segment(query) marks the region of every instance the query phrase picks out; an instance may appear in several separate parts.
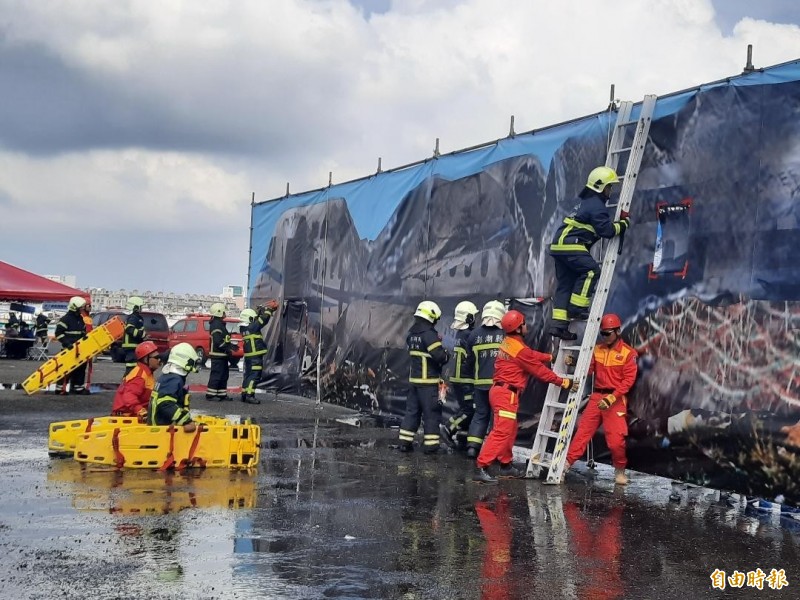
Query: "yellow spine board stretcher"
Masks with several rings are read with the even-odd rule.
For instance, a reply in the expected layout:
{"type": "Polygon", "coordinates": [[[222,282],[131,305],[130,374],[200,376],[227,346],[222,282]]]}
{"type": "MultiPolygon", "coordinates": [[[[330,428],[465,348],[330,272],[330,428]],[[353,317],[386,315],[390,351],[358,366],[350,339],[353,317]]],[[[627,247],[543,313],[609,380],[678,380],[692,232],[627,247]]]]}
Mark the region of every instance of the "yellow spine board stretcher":
{"type": "MultiPolygon", "coordinates": [[[[116,428],[120,428],[144,425],[135,417],[105,416],[87,419],[64,421],[51,423],[49,427],[48,450],[49,455],[64,455],[73,456],[78,439],[82,434],[94,431],[112,431],[116,428]]],[[[195,422],[210,425],[231,425],[230,421],[222,417],[207,415],[192,416],[195,422]]]]}
{"type": "Polygon", "coordinates": [[[125,326],[121,319],[115,317],[102,325],[94,329],[68,349],[64,349],[42,365],[24,381],[22,385],[27,394],[32,394],[62,379],[81,365],[101,353],[123,336],[125,326]]]}
{"type": "Polygon", "coordinates": [[[78,462],[116,466],[118,468],[150,469],[164,470],[197,467],[244,469],[256,467],[259,461],[260,447],[260,427],[256,425],[212,425],[198,424],[197,431],[186,434],[181,427],[137,425],[84,433],[78,437],[73,458],[78,462]]]}

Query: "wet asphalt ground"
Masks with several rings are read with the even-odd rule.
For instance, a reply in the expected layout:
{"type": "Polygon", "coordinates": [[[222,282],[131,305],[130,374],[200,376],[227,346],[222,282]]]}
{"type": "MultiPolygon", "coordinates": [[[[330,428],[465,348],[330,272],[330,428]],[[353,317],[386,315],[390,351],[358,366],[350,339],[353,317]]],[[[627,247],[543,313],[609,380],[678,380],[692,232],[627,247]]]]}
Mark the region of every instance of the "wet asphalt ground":
{"type": "MultiPolygon", "coordinates": [[[[206,401],[193,393],[192,408],[206,413],[251,415],[262,427],[262,463],[253,474],[219,469],[178,473],[83,468],[72,460],[48,458],[46,443],[49,422],[107,414],[114,391],[78,397],[2,389],[0,399],[0,598],[380,598],[429,599],[576,598],[800,598],[800,523],[787,516],[753,509],[737,496],[727,497],[711,490],[672,485],[666,480],[635,474],[626,488],[612,486],[609,467],[599,466],[597,478],[573,475],[564,486],[546,486],[538,481],[507,480],[494,487],[471,483],[473,464],[459,454],[403,455],[394,450],[397,432],[346,409],[289,396],[261,395],[261,406],[206,401]],[[718,569],[738,583],[734,573],[765,572],[762,591],[744,581],[741,588],[712,589],[711,574],[718,569]],[[789,586],[771,590],[771,569],[783,570],[789,586]]],[[[0,360],[0,383],[19,382],[37,366],[34,362],[0,360]]],[[[112,383],[121,379],[123,366],[101,362],[96,365],[94,381],[112,383]]],[[[208,372],[192,375],[191,383],[204,382],[208,372]]],[[[242,379],[233,372],[231,386],[242,379]]]]}

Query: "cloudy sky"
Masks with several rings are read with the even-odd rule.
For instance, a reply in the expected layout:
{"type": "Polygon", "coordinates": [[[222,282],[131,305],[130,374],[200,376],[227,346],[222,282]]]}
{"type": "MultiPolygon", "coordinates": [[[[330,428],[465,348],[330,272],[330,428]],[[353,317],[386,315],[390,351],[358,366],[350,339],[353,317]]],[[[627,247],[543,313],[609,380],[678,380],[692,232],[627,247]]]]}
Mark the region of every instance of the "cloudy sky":
{"type": "Polygon", "coordinates": [[[283,195],[288,180],[294,193],[324,186],[331,170],[336,183],[374,173],[380,156],[384,170],[430,156],[438,136],[443,153],[505,136],[513,113],[517,133],[602,110],[607,105],[609,85],[615,82],[618,98],[639,99],[646,93],[664,94],[742,72],[748,43],[753,44],[756,68],[800,58],[800,8],[795,0],[539,0],[500,2],[493,0],[125,0],[0,0],[0,259],[39,273],[77,275],[79,286],[212,293],[246,280],[251,192],[260,201],[283,195]]]}

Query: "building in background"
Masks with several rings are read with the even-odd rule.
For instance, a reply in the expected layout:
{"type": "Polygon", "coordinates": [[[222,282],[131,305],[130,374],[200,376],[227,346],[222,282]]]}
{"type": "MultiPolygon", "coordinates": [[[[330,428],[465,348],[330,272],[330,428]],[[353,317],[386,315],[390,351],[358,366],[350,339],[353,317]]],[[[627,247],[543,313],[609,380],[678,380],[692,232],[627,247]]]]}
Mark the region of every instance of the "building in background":
{"type": "Polygon", "coordinates": [[[217,302],[223,302],[229,315],[237,316],[244,305],[237,303],[237,298],[205,294],[184,294],[169,292],[131,289],[109,290],[102,288],[90,288],[86,290],[90,295],[94,312],[115,308],[124,308],[129,296],[141,296],[144,300],[143,310],[159,312],[167,316],[168,321],[176,320],[187,314],[196,313],[207,313],[211,305],[217,302]]]}
{"type": "Polygon", "coordinates": [[[244,286],[238,285],[229,285],[224,287],[223,288],[221,298],[227,300],[232,299],[240,310],[245,307],[244,286]]]}
{"type": "Polygon", "coordinates": [[[70,287],[77,288],[77,279],[75,275],[43,275],[46,279],[69,286],[70,287]]]}

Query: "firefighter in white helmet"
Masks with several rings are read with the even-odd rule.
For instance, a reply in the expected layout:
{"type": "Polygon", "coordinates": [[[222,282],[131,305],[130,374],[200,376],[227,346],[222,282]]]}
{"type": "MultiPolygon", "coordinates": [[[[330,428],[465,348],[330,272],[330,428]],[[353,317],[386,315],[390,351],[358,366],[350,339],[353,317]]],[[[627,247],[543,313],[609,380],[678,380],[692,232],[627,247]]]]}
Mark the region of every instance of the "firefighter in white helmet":
{"type": "Polygon", "coordinates": [[[234,348],[229,331],[224,320],[226,314],[225,305],[221,303],[213,303],[210,308],[211,318],[209,324],[210,332],[209,357],[211,365],[205,398],[209,400],[224,401],[234,399],[227,395],[227,387],[229,376],[229,357],[234,348]]]}
{"type": "Polygon", "coordinates": [[[122,346],[125,354],[126,369],[125,376],[136,366],[137,361],[135,355],[135,350],[137,346],[145,340],[146,334],[144,326],[144,320],[141,313],[144,301],[141,297],[136,296],[132,296],[127,299],[126,310],[131,311],[126,319],[125,330],[122,346]]]}
{"type": "Polygon", "coordinates": [[[438,400],[438,390],[442,375],[442,368],[449,361],[449,356],[442,344],[441,338],[434,327],[442,315],[441,310],[437,304],[431,301],[422,301],[414,313],[415,321],[408,333],[406,340],[410,360],[409,381],[409,390],[407,398],[406,412],[399,431],[400,451],[405,452],[413,451],[414,436],[422,419],[424,435],[422,448],[426,454],[432,454],[438,451],[440,443],[439,429],[442,407],[438,400]]]}
{"type": "Polygon", "coordinates": [[[491,300],[484,305],[481,314],[481,325],[470,334],[466,346],[466,369],[473,377],[473,391],[475,410],[467,435],[467,456],[471,458],[477,457],[490,424],[491,412],[489,401],[489,391],[493,383],[494,363],[500,345],[504,338],[500,323],[506,312],[504,304],[497,300],[491,300]]]}
{"type": "MultiPolygon", "coordinates": [[[[55,329],[55,336],[64,349],[70,349],[86,335],[86,326],[80,312],[87,301],[82,297],[76,296],[69,299],[68,310],[58,322],[55,329]]],[[[64,378],[60,394],[87,394],[91,393],[85,387],[85,380],[87,364],[86,361],[64,378]],[[69,390],[66,389],[69,383],[69,390]]]]}
{"type": "Polygon", "coordinates": [[[460,409],[446,423],[442,423],[441,428],[442,437],[449,445],[460,447],[466,447],[466,436],[475,411],[473,393],[474,374],[467,371],[467,342],[470,335],[476,326],[479,311],[476,305],[469,301],[462,301],[456,305],[451,329],[455,331],[454,357],[455,361],[449,380],[460,409]]]}

